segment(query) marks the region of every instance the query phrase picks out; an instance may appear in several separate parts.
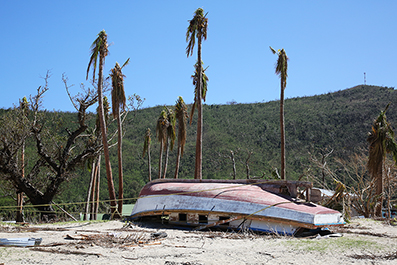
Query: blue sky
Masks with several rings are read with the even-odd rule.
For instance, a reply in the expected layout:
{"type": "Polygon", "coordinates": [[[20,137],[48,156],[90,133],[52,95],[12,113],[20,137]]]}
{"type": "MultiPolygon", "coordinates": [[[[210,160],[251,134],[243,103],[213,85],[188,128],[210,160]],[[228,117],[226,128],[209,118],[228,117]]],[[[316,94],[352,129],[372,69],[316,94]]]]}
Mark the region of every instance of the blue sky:
{"type": "Polygon", "coordinates": [[[265,102],[279,99],[280,90],[279,79],[274,73],[274,67],[277,57],[269,51],[269,46],[279,49],[284,48],[290,60],[287,84],[285,94],[287,98],[317,95],[349,88],[364,83],[364,71],[369,85],[397,86],[397,26],[396,19],[397,1],[236,1],[232,0],[224,1],[150,1],[21,1],[1,0],[0,5],[0,20],[2,27],[2,40],[0,44],[0,85],[1,89],[0,108],[11,108],[21,98],[35,93],[37,87],[44,84],[43,77],[49,69],[52,75],[49,81],[49,90],[45,95],[43,107],[49,110],[74,111],[61,80],[63,72],[68,76],[69,84],[76,84],[70,92],[79,93],[80,82],[89,87],[89,82],[85,80],[91,44],[102,29],[107,30],[110,54],[106,59],[104,74],[108,75],[115,62],[123,63],[130,56],[130,64],[124,68],[126,94],[131,95],[135,93],[146,99],[144,107],[174,104],[179,95],[188,103],[193,103],[193,87],[191,77],[196,59],[196,48],[194,56],[187,58],[185,52],[186,45],[185,36],[188,23],[197,7],[202,7],[208,14],[208,39],[203,44],[202,56],[209,79],[206,104],[225,104],[232,101],[241,103],[265,102]]]}

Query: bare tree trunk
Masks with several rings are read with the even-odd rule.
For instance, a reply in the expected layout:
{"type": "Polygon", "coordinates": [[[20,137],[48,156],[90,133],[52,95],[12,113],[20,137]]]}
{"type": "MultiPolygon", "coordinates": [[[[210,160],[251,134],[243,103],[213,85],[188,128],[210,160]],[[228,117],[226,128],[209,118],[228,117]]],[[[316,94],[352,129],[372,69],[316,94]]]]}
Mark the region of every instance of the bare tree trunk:
{"type": "Polygon", "coordinates": [[[198,57],[197,61],[198,65],[198,80],[197,85],[198,83],[197,100],[198,117],[197,128],[196,150],[195,154],[196,156],[195,165],[195,179],[202,179],[202,139],[203,127],[202,100],[202,72],[201,49],[202,46],[201,43],[201,35],[197,35],[198,41],[198,57]]]}
{"type": "Polygon", "coordinates": [[[382,217],[383,196],[383,190],[384,192],[383,185],[383,161],[382,159],[382,163],[379,163],[377,172],[376,181],[376,195],[379,196],[378,199],[375,210],[375,216],[380,217],[382,217]]]}
{"type": "Polygon", "coordinates": [[[286,171],[285,167],[286,163],[285,148],[285,135],[284,110],[284,84],[282,78],[280,78],[281,82],[281,87],[280,106],[280,121],[281,141],[281,169],[280,176],[281,174],[281,179],[284,180],[286,179],[286,171]]]}
{"type": "Polygon", "coordinates": [[[148,172],[149,182],[152,181],[151,172],[151,164],[150,149],[150,142],[148,145],[147,156],[148,154],[148,172]]]}
{"type": "Polygon", "coordinates": [[[387,208],[388,212],[387,216],[389,224],[390,224],[391,216],[391,202],[390,204],[391,199],[391,195],[390,180],[390,167],[388,167],[387,174],[387,192],[387,208]]]}
{"type": "Polygon", "coordinates": [[[235,181],[236,177],[236,169],[235,160],[234,153],[231,149],[230,153],[233,167],[233,178],[235,181]]]}
{"type": "Polygon", "coordinates": [[[107,133],[104,116],[103,99],[102,89],[103,77],[102,77],[104,61],[104,56],[100,54],[99,70],[98,81],[98,95],[99,113],[99,117],[102,137],[103,149],[105,160],[106,173],[107,175],[108,189],[112,216],[115,218],[119,218],[118,214],[114,215],[116,208],[116,198],[114,186],[110,161],[109,150],[107,139],[107,133]]]}
{"type": "Polygon", "coordinates": [[[178,141],[178,147],[177,154],[176,167],[174,177],[176,179],[178,178],[179,168],[180,161],[181,155],[181,146],[179,140],[178,141]]]}
{"type": "Polygon", "coordinates": [[[166,177],[167,170],[168,164],[169,148],[169,140],[167,137],[166,144],[166,149],[165,162],[163,176],[164,180],[166,177]]]}
{"type": "MultiPolygon", "coordinates": [[[[24,222],[23,207],[23,196],[24,196],[23,192],[18,192],[17,195],[17,207],[16,218],[16,222],[24,222]]],[[[21,159],[21,168],[22,178],[26,177],[25,176],[25,143],[22,144],[21,159]]]]}
{"type": "Polygon", "coordinates": [[[91,188],[89,209],[90,215],[90,220],[96,220],[95,216],[94,215],[94,211],[95,205],[94,200],[95,202],[96,185],[98,170],[99,165],[98,164],[98,160],[95,161],[94,169],[94,173],[91,188]]]}
{"type": "Polygon", "coordinates": [[[161,140],[160,145],[160,150],[159,163],[159,167],[158,178],[161,179],[162,173],[161,175],[162,171],[162,163],[163,147],[163,140],[161,140]]]}
{"type": "Polygon", "coordinates": [[[118,163],[119,183],[119,187],[118,206],[118,213],[122,216],[123,196],[123,176],[122,157],[122,127],[119,110],[117,110],[118,133],[118,163]]]}
{"type": "Polygon", "coordinates": [[[246,175],[248,180],[249,178],[250,173],[249,162],[250,158],[252,154],[252,152],[250,151],[248,151],[248,156],[245,163],[246,165],[246,175]]]}
{"type": "Polygon", "coordinates": [[[95,191],[96,193],[94,206],[93,217],[94,215],[94,220],[97,220],[98,211],[99,207],[99,203],[100,187],[100,173],[101,157],[100,154],[97,160],[96,173],[96,186],[95,191]]]}
{"type": "Polygon", "coordinates": [[[85,209],[84,213],[83,220],[87,220],[87,219],[89,212],[91,200],[91,194],[93,190],[93,186],[95,174],[96,166],[96,161],[94,160],[92,164],[92,168],[90,176],[89,189],[88,187],[87,193],[85,209]]]}

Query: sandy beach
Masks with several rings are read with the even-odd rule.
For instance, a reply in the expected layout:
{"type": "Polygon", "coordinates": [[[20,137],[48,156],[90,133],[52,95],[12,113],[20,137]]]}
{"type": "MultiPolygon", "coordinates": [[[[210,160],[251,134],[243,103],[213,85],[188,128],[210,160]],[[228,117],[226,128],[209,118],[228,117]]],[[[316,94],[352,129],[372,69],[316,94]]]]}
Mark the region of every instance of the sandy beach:
{"type": "Polygon", "coordinates": [[[339,233],[341,237],[318,237],[314,236],[302,238],[255,234],[250,232],[242,233],[218,231],[194,231],[168,228],[160,225],[156,226],[139,223],[127,223],[119,221],[97,222],[73,222],[53,224],[17,226],[4,224],[0,225],[0,238],[42,238],[42,243],[35,247],[0,247],[0,263],[5,265],[24,264],[149,264],[189,265],[210,264],[320,264],[397,264],[397,227],[369,219],[357,219],[341,228],[333,229],[332,232],[339,233]]]}

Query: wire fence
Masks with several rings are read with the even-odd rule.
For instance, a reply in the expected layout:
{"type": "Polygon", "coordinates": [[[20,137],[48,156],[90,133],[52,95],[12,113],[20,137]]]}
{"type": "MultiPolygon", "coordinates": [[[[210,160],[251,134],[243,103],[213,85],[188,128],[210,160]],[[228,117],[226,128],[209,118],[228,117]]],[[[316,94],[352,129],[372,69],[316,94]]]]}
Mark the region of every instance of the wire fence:
{"type": "MultiPolygon", "coordinates": [[[[41,211],[37,208],[46,207],[52,207],[53,211],[49,212],[56,215],[58,220],[67,220],[71,215],[77,220],[81,219],[81,215],[87,214],[88,215],[95,215],[95,213],[91,211],[86,213],[85,210],[87,204],[93,204],[98,203],[98,201],[91,201],[87,202],[65,202],[59,203],[53,202],[53,203],[37,205],[27,204],[22,206],[22,210],[25,220],[29,222],[40,222],[40,215],[44,213],[50,213],[47,211],[41,211]]],[[[257,185],[269,183],[269,181],[258,181],[251,183],[244,183],[232,186],[226,184],[238,184],[236,183],[221,183],[226,185],[224,186],[215,188],[189,191],[166,194],[150,195],[145,197],[157,197],[179,195],[188,195],[194,193],[198,193],[219,190],[239,188],[245,186],[257,185]]],[[[17,212],[21,210],[21,206],[13,205],[11,206],[0,206],[0,220],[15,220],[17,212]]],[[[112,200],[100,200],[97,215],[109,215],[112,211],[110,203],[112,200]]],[[[122,199],[123,202],[135,203],[139,197],[134,197],[130,198],[126,198],[122,199]]],[[[116,199],[116,212],[117,210],[117,204],[121,199],[116,199]]],[[[121,215],[124,213],[118,213],[121,215]]]]}

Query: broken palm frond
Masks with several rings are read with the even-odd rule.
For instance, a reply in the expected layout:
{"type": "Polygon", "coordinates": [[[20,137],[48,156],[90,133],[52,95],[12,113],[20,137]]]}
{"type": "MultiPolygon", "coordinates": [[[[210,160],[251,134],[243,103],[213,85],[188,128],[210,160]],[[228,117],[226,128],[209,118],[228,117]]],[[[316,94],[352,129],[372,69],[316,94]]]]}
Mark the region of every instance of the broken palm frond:
{"type": "Polygon", "coordinates": [[[335,191],[332,197],[330,197],[324,204],[323,202],[323,206],[331,208],[335,207],[336,204],[340,204],[342,201],[345,195],[346,188],[344,184],[341,182],[337,180],[333,180],[336,182],[336,186],[335,191]]]}
{"type": "MultiPolygon", "coordinates": [[[[322,163],[322,160],[311,154],[311,160],[314,165],[321,170],[328,180],[331,179],[336,180],[346,185],[346,188],[343,207],[347,210],[344,214],[345,220],[349,219],[346,213],[363,216],[367,218],[374,216],[374,211],[379,203],[379,198],[382,196],[386,196],[386,198],[394,198],[397,188],[396,166],[394,167],[395,162],[386,156],[385,165],[387,174],[383,177],[386,177],[384,193],[380,194],[376,194],[376,189],[375,180],[370,177],[367,165],[368,159],[367,150],[361,150],[360,153],[354,154],[346,160],[337,158],[333,162],[337,164],[338,168],[343,168],[343,170],[333,170],[330,168],[336,168],[329,163],[322,163]]],[[[314,174],[309,177],[316,185],[329,189],[326,185],[328,183],[322,183],[317,173],[319,171],[313,171],[314,174]]],[[[332,203],[332,199],[328,199],[323,205],[327,206],[327,204],[332,203]]],[[[393,203],[391,199],[388,207],[393,203]]],[[[390,216],[391,214],[386,215],[390,216]]]]}
{"type": "Polygon", "coordinates": [[[361,181],[357,183],[357,187],[352,187],[351,189],[354,196],[351,197],[352,207],[359,215],[362,215],[367,218],[373,216],[374,216],[374,212],[375,206],[378,200],[378,196],[375,195],[375,180],[373,179],[366,182],[361,181]]]}

